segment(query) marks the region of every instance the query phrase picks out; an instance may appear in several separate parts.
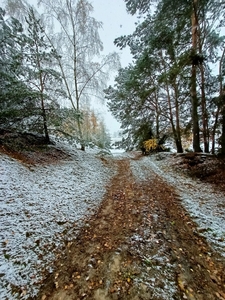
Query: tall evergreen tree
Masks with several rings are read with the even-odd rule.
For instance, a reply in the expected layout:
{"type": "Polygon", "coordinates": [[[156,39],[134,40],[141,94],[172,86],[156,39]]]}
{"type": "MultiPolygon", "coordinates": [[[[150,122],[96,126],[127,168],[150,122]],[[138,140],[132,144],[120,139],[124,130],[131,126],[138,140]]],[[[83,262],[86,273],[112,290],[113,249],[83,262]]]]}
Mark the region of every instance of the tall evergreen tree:
{"type": "Polygon", "coordinates": [[[4,10],[0,8],[0,127],[11,128],[26,129],[28,120],[36,114],[35,105],[35,96],[33,90],[27,86],[24,76],[25,72],[24,61],[26,59],[26,55],[24,49],[26,46],[27,38],[23,31],[23,28],[20,22],[14,18],[6,18],[4,10]]]}
{"type": "Polygon", "coordinates": [[[26,19],[28,26],[27,62],[27,82],[32,89],[36,91],[37,99],[36,98],[37,104],[42,121],[42,126],[45,137],[47,143],[50,142],[49,134],[48,125],[49,118],[51,114],[58,106],[58,104],[55,97],[62,95],[62,91],[60,88],[61,79],[59,73],[55,71],[55,63],[58,56],[57,54],[46,39],[43,25],[41,24],[41,20],[36,18],[35,14],[33,9],[31,8],[26,19]],[[56,88],[57,84],[58,82],[58,88],[56,88]],[[55,93],[54,91],[55,86],[55,93]]]}
{"type": "MultiPolygon", "coordinates": [[[[175,141],[177,145],[178,151],[182,151],[181,138],[181,125],[184,130],[186,125],[192,124],[193,140],[193,147],[194,151],[201,151],[200,144],[200,138],[204,143],[204,151],[209,152],[209,140],[210,134],[209,121],[210,95],[205,94],[212,91],[206,81],[206,75],[209,79],[210,70],[209,65],[211,62],[215,63],[218,58],[217,52],[220,46],[222,41],[218,31],[223,24],[222,13],[219,5],[219,1],[205,0],[201,1],[197,0],[188,1],[163,0],[159,1],[154,12],[151,12],[153,2],[149,0],[138,1],[132,0],[125,0],[128,11],[132,14],[139,13],[143,14],[144,21],[138,25],[134,33],[130,35],[121,37],[115,40],[115,44],[121,48],[129,46],[134,59],[135,66],[137,65],[140,57],[143,57],[143,53],[147,53],[147,58],[152,57],[156,58],[159,65],[159,69],[155,69],[155,74],[158,78],[158,85],[161,101],[163,102],[162,95],[166,93],[168,113],[175,141]],[[183,112],[191,111],[191,120],[189,120],[188,115],[182,116],[183,112]],[[188,96],[189,100],[190,105],[188,105],[188,96]]],[[[146,74],[141,74],[147,78],[146,74]]]]}

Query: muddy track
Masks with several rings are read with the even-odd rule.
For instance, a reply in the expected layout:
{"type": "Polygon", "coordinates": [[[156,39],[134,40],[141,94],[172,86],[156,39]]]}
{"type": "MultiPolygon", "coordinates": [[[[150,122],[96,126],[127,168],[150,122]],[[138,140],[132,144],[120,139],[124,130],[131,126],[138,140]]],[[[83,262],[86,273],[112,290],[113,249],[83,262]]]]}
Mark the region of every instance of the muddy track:
{"type": "Polygon", "coordinates": [[[75,240],[67,243],[66,252],[56,261],[54,273],[47,278],[37,298],[44,300],[51,299],[64,300],[94,299],[98,300],[105,299],[131,299],[135,300],[142,299],[195,299],[200,300],[225,299],[225,260],[212,250],[201,235],[199,235],[196,226],[182,206],[173,188],[165,183],[160,177],[149,170],[150,177],[138,183],[131,172],[129,159],[115,161],[118,165],[118,174],[114,177],[102,203],[98,210],[86,223],[75,240]]]}

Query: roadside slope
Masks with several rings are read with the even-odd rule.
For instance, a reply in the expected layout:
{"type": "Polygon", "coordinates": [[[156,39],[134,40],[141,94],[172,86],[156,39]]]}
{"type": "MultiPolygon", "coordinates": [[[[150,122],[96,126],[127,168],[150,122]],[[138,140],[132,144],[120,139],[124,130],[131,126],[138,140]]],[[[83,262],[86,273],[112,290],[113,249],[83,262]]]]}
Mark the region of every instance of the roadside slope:
{"type": "Polygon", "coordinates": [[[106,187],[114,173],[114,168],[102,160],[82,151],[71,149],[69,155],[67,150],[54,148],[38,150],[18,155],[17,151],[12,153],[17,160],[4,154],[0,154],[0,229],[0,295],[2,300],[21,299],[25,299],[29,296],[35,296],[46,273],[51,272],[56,258],[63,250],[67,241],[74,238],[82,225],[85,217],[92,214],[98,207],[106,190],[106,187]]]}

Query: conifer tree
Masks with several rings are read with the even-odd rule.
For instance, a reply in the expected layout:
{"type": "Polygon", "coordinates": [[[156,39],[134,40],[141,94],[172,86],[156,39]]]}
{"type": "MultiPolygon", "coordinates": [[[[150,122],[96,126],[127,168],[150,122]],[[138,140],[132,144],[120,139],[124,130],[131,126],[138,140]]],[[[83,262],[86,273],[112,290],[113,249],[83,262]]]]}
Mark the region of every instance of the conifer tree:
{"type": "Polygon", "coordinates": [[[61,80],[60,75],[55,69],[55,63],[58,55],[46,39],[44,28],[42,24],[41,25],[41,20],[36,18],[34,11],[31,7],[30,9],[26,21],[28,25],[28,33],[27,56],[27,72],[26,76],[28,77],[27,81],[29,85],[36,93],[36,104],[38,108],[40,116],[42,120],[41,125],[47,143],[50,142],[48,126],[49,119],[54,110],[59,106],[55,98],[63,93],[60,87],[61,80]]]}
{"type": "Polygon", "coordinates": [[[34,92],[27,86],[24,75],[25,73],[24,60],[26,56],[24,49],[27,42],[27,38],[23,30],[22,24],[17,19],[10,17],[6,18],[4,10],[0,8],[0,126],[6,128],[26,129],[27,120],[33,117],[36,113],[35,107],[34,92]]]}
{"type": "MultiPolygon", "coordinates": [[[[210,132],[214,140],[215,132],[219,119],[219,114],[224,115],[221,106],[214,118],[212,101],[213,93],[215,93],[212,70],[210,68],[210,63],[216,63],[219,59],[218,50],[223,44],[224,38],[219,34],[219,30],[224,24],[223,13],[221,9],[220,1],[205,0],[201,1],[197,0],[187,1],[165,0],[157,1],[157,4],[151,12],[153,1],[149,0],[136,1],[134,0],[125,0],[128,11],[132,14],[138,13],[142,14],[143,21],[137,25],[135,32],[127,36],[123,36],[116,39],[115,43],[118,47],[123,48],[129,45],[134,61],[134,65],[138,65],[141,57],[145,57],[145,68],[150,67],[150,72],[155,73],[159,98],[159,103],[162,104],[167,98],[167,110],[163,109],[163,115],[168,116],[177,146],[178,151],[182,153],[181,136],[181,131],[186,132],[191,124],[193,140],[193,150],[197,152],[201,151],[200,142],[204,142],[204,151],[209,153],[209,146],[210,132]],[[154,58],[158,63],[159,67],[155,68],[147,63],[150,58],[154,58]],[[214,123],[213,129],[208,126],[214,123]]],[[[142,76],[142,82],[148,78],[146,71],[142,76]]],[[[222,132],[225,132],[225,126],[221,125],[222,132]]],[[[216,85],[220,86],[218,80],[216,85]]]]}

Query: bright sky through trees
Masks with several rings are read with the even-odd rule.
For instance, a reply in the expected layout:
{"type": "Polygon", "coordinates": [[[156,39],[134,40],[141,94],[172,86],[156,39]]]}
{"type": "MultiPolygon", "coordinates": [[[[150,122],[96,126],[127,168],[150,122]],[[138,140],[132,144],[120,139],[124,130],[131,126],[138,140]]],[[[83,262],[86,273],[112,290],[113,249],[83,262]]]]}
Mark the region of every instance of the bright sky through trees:
{"type": "MultiPolygon", "coordinates": [[[[102,40],[104,47],[104,54],[116,51],[120,53],[121,61],[121,66],[126,67],[132,60],[130,53],[129,48],[121,50],[114,45],[114,39],[120,36],[131,34],[135,29],[136,17],[130,15],[126,12],[126,8],[124,0],[94,0],[91,1],[94,8],[94,17],[99,21],[103,21],[103,27],[100,31],[100,36],[102,40]]],[[[108,128],[111,134],[119,130],[120,125],[105,108],[98,108],[103,111],[107,128],[108,128]]],[[[110,84],[114,85],[113,84],[113,75],[110,84]]]]}

